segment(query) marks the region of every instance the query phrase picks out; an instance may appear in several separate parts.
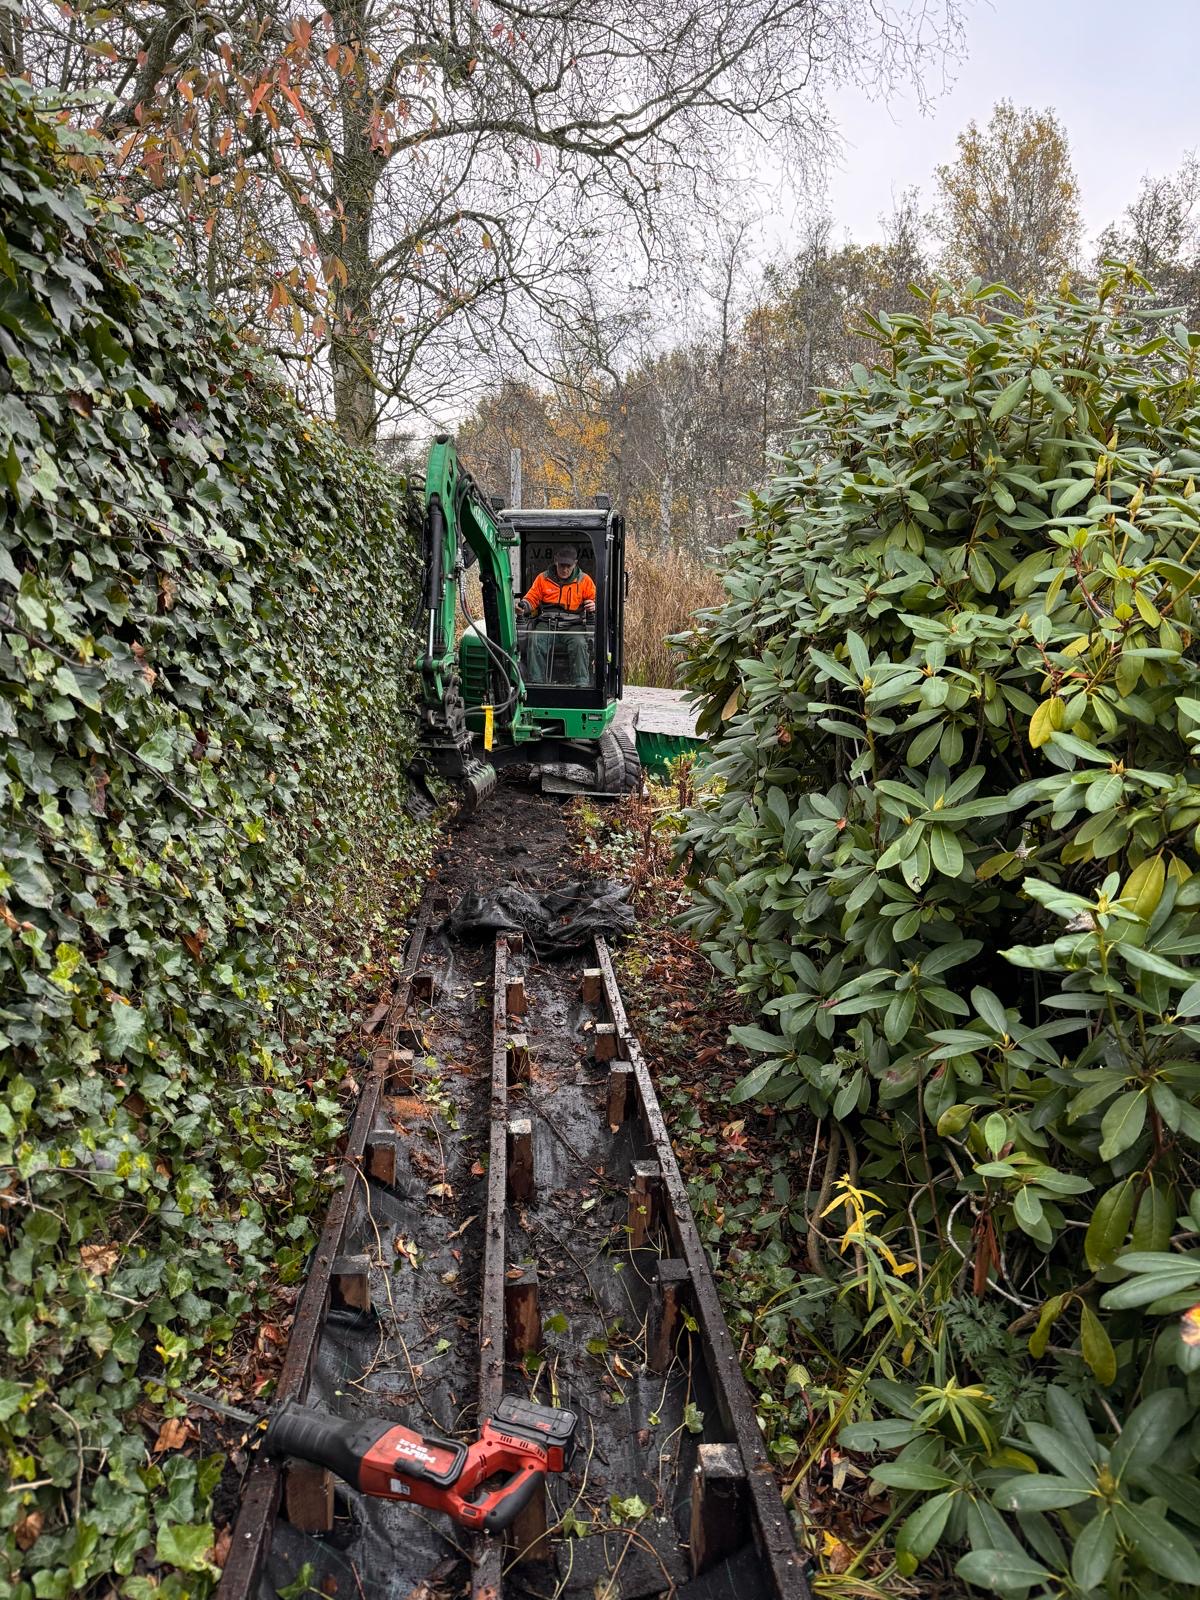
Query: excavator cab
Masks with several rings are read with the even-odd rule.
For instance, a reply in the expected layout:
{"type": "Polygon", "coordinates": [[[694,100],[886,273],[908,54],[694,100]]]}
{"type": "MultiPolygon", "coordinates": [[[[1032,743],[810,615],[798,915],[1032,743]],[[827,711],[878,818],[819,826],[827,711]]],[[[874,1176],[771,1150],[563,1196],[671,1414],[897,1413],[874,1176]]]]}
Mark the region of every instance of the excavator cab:
{"type": "MultiPolygon", "coordinates": [[[[576,551],[575,568],[595,584],[595,613],[589,616],[582,607],[570,610],[546,604],[529,620],[518,619],[522,671],[530,696],[530,715],[579,707],[595,710],[621,698],[622,684],[624,581],[624,520],[606,503],[592,510],[548,511],[505,510],[501,518],[517,535],[515,599],[529,593],[540,573],[556,579],[556,556],[565,548],[576,551]]],[[[549,716],[540,719],[548,726],[557,719],[549,716]]]]}
{"type": "Polygon", "coordinates": [[[641,771],[633,739],[612,727],[623,688],[623,636],[625,605],[624,520],[605,496],[588,508],[538,510],[499,507],[481,494],[459,462],[450,441],[441,437],[431,450],[426,479],[426,581],[428,625],[424,675],[423,741],[428,769],[459,779],[476,803],[495,782],[495,769],[515,761],[540,768],[543,787],[560,792],[618,793],[641,788],[641,771]],[[553,573],[556,551],[574,546],[577,568],[595,583],[594,615],[578,607],[542,605],[528,618],[517,607],[541,573],[553,573]],[[483,614],[471,616],[465,600],[464,574],[478,562],[483,614]]]}

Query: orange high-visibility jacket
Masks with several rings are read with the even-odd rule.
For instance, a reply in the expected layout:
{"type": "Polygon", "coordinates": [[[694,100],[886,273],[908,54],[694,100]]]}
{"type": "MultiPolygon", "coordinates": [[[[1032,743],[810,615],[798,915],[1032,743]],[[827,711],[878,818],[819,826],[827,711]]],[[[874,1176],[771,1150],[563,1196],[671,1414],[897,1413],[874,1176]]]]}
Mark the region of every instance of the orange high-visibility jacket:
{"type": "Polygon", "coordinates": [[[560,585],[554,572],[550,570],[539,573],[525,597],[527,603],[535,613],[544,606],[556,606],[564,610],[573,612],[578,611],[587,600],[596,601],[596,586],[591,576],[577,568],[565,584],[560,585]]]}

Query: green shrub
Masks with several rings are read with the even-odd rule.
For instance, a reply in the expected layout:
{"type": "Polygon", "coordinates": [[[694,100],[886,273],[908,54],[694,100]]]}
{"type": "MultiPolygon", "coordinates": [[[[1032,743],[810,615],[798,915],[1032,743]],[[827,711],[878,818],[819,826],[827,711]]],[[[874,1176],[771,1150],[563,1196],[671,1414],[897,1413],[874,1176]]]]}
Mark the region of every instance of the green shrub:
{"type": "Polygon", "coordinates": [[[413,643],[405,618],[417,594],[403,485],[302,414],[197,295],[173,286],[164,254],[142,230],[72,180],[51,126],[37,118],[23,85],[0,79],[0,714],[3,865],[0,869],[0,1195],[6,1252],[0,1310],[0,1432],[10,1489],[0,1500],[8,1594],[52,1598],[118,1590],[128,1596],[201,1594],[211,1586],[209,1503],[222,1458],[153,1457],[134,1406],[183,1410],[167,1393],[208,1347],[220,1355],[240,1318],[302,1272],[332,1143],[344,1125],[329,1018],[355,969],[388,956],[381,939],[395,881],[415,882],[426,838],[404,815],[413,643]]]}
{"type": "MultiPolygon", "coordinates": [[[[920,1502],[896,1542],[902,1572],[943,1543],[971,1542],[959,1576],[1016,1594],[1073,1570],[1074,1594],[1195,1593],[1200,1579],[1200,1352],[1183,1342],[1179,1314],[1200,1297],[1200,965],[1197,599],[1200,595],[1200,334],[1120,310],[1126,279],[1115,273],[1096,292],[1001,315],[1003,290],[980,291],[961,316],[923,307],[877,323],[881,365],[820,402],[731,552],[725,604],[699,620],[687,673],[714,731],[714,789],[685,829],[696,896],[689,922],[762,1019],[734,1033],[759,1058],[735,1094],[823,1118],[830,1147],[820,1206],[807,1199],[815,1270],[795,1306],[800,1337],[817,1325],[862,1379],[831,1422],[858,1417],[844,1444],[904,1449],[878,1478],[920,1502]],[[834,1298],[819,1236],[840,1149],[855,1181],[881,1198],[877,1220],[852,1225],[834,1298]]],[[[804,1173],[813,1132],[797,1119],[804,1173]]]]}

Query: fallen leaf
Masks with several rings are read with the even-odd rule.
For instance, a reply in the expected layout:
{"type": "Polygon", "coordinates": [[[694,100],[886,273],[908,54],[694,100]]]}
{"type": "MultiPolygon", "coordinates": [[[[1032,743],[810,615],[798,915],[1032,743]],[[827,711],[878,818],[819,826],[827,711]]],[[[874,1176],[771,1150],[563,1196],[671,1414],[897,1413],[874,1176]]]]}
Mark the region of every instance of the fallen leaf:
{"type": "Polygon", "coordinates": [[[480,1177],[484,1175],[484,1168],[481,1160],[476,1160],[473,1164],[470,1170],[471,1176],[480,1177]]]}
{"type": "Polygon", "coordinates": [[[119,1246],[113,1243],[84,1245],[80,1251],[80,1259],[85,1270],[94,1277],[102,1277],[112,1270],[120,1254],[119,1246]]]}
{"type": "Polygon", "coordinates": [[[227,1562],[232,1542],[232,1530],[230,1526],[224,1524],[217,1532],[213,1552],[213,1560],[216,1565],[223,1568],[227,1562]]]}
{"type": "Polygon", "coordinates": [[[467,1218],[460,1226],[447,1235],[448,1242],[462,1236],[470,1225],[478,1219],[478,1214],[474,1214],[467,1218]]]}
{"type": "Polygon", "coordinates": [[[39,1510],[32,1510],[16,1523],[12,1533],[19,1550],[27,1551],[31,1548],[41,1534],[44,1523],[44,1514],[39,1510]]]}
{"type": "Polygon", "coordinates": [[[191,1438],[198,1437],[198,1430],[184,1417],[165,1418],[160,1428],[153,1450],[156,1453],[181,1450],[191,1438]]]}
{"type": "Polygon", "coordinates": [[[822,1554],[826,1568],[833,1575],[844,1573],[855,1559],[855,1552],[845,1543],[827,1530],[822,1530],[823,1547],[822,1554]]]}

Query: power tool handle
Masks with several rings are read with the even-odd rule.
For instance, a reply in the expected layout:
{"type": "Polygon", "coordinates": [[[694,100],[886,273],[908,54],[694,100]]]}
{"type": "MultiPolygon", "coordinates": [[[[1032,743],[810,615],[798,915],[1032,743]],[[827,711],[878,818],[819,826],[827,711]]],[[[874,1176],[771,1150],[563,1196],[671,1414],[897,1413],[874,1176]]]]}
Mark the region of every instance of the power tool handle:
{"type": "Polygon", "coordinates": [[[517,1474],[498,1494],[497,1502],[487,1512],[483,1521],[484,1530],[489,1533],[498,1533],[506,1531],[532,1499],[538,1487],[539,1482],[545,1475],[543,1468],[530,1465],[517,1474]]]}
{"type": "Polygon", "coordinates": [[[265,1447],[268,1453],[277,1456],[293,1456],[329,1469],[354,1487],[358,1487],[361,1465],[371,1446],[389,1425],[385,1423],[366,1421],[346,1421],[309,1409],[294,1401],[289,1401],[273,1417],[266,1432],[265,1447]]]}

